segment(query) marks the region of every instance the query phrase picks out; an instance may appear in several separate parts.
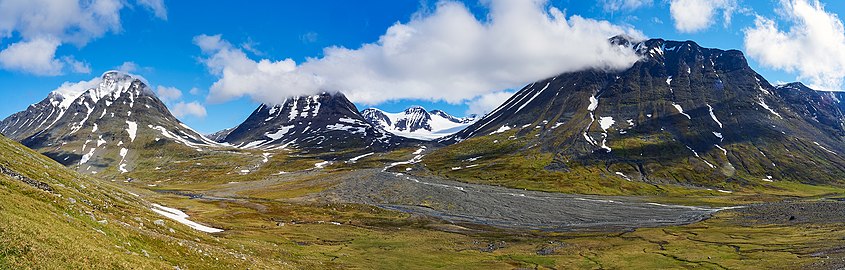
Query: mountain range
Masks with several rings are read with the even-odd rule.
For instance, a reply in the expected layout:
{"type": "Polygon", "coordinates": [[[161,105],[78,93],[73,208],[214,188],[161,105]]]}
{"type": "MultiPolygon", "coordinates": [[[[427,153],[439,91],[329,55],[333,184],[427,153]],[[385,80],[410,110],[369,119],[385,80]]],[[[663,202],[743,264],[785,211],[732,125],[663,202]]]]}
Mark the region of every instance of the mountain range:
{"type": "Polygon", "coordinates": [[[459,131],[475,121],[477,115],[470,115],[464,118],[455,117],[441,110],[436,110],[428,111],[424,108],[419,106],[413,106],[399,113],[389,113],[376,108],[370,108],[360,111],[366,121],[379,128],[396,135],[411,138],[423,140],[431,140],[450,135],[459,131]]]}
{"type": "MultiPolygon", "coordinates": [[[[839,154],[845,152],[842,141],[845,130],[843,93],[816,91],[798,83],[775,86],[751,69],[741,51],[704,48],[691,41],[681,42],[658,39],[636,42],[623,37],[614,37],[610,42],[633,49],[643,58],[625,71],[591,70],[564,74],[532,83],[516,93],[500,107],[483,117],[458,118],[439,110],[429,111],[417,105],[399,113],[390,113],[374,108],[359,111],[343,94],[335,92],[289,98],[281,104],[261,104],[242,124],[204,137],[176,119],[143,81],[131,75],[113,71],[105,73],[95,87],[76,93],[52,92],[47,98],[0,122],[0,132],[67,165],[92,173],[109,169],[125,172],[132,170],[133,150],[154,148],[170,144],[195,151],[232,147],[270,150],[286,148],[306,149],[311,152],[342,152],[349,149],[387,151],[422,141],[474,148],[489,161],[486,167],[509,166],[501,158],[542,154],[543,173],[552,173],[564,179],[583,176],[586,169],[593,177],[649,183],[675,182],[702,187],[749,185],[774,179],[829,183],[845,178],[845,160],[839,154]],[[500,147],[503,141],[511,141],[506,148],[500,147]],[[807,172],[812,167],[824,168],[807,172]]],[[[451,169],[472,154],[453,152],[451,146],[435,151],[436,163],[451,169]]]]}

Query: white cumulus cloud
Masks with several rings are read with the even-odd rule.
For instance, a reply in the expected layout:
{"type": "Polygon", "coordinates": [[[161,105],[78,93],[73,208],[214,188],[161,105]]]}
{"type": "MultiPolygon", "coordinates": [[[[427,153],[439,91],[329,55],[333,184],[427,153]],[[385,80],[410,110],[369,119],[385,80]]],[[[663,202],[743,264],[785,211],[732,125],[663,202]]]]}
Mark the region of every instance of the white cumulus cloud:
{"type": "Polygon", "coordinates": [[[86,91],[90,89],[98,86],[102,81],[101,77],[96,77],[88,81],[68,82],[64,82],[61,86],[51,92],[57,93],[68,99],[64,100],[67,105],[86,91]]]}
{"type": "Polygon", "coordinates": [[[733,13],[737,10],[737,4],[736,0],[671,0],[670,5],[670,14],[675,23],[675,27],[678,31],[688,33],[697,32],[709,28],[716,20],[715,18],[721,11],[725,24],[730,24],[733,13]]]}
{"type": "Polygon", "coordinates": [[[816,0],[782,0],[779,12],[785,15],[786,22],[792,25],[788,30],[781,30],[775,21],[764,17],[757,17],[754,26],[745,29],[745,45],[748,55],[765,66],[799,74],[798,78],[802,80],[808,80],[813,87],[828,90],[841,90],[845,76],[845,28],[839,17],[835,14],[827,12],[822,4],[816,0]]]}
{"type": "Polygon", "coordinates": [[[30,40],[19,42],[12,44],[0,52],[0,66],[5,69],[23,71],[38,75],[56,75],[61,74],[64,64],[63,62],[55,58],[56,49],[59,45],[59,41],[55,39],[45,38],[38,38],[30,40]]]}
{"type": "Polygon", "coordinates": [[[474,114],[480,115],[484,115],[492,111],[504,103],[508,99],[513,96],[514,92],[504,91],[499,92],[495,92],[482,95],[468,102],[468,106],[467,115],[474,114]]]}
{"type": "Polygon", "coordinates": [[[78,73],[82,73],[87,74],[91,73],[91,69],[89,64],[85,62],[82,62],[77,60],[71,56],[63,56],[62,59],[70,68],[73,72],[78,73]]]}
{"type": "Polygon", "coordinates": [[[342,91],[353,101],[368,105],[403,99],[418,99],[456,103],[465,102],[483,95],[521,87],[529,82],[563,73],[593,68],[606,69],[624,69],[639,60],[634,51],[608,44],[608,38],[620,34],[643,38],[641,33],[630,28],[576,16],[567,16],[557,8],[549,7],[546,0],[490,0],[482,1],[489,9],[486,19],[478,20],[463,4],[449,1],[440,2],[433,12],[415,14],[409,22],[393,24],[376,42],[364,44],[356,49],[337,47],[325,48],[321,58],[311,58],[300,64],[292,60],[252,59],[240,48],[231,44],[218,35],[203,35],[195,37],[194,42],[206,56],[202,61],[218,79],[210,88],[209,102],[222,102],[246,95],[259,102],[280,102],[290,96],[316,93],[322,91],[342,91]]]}
{"type": "Polygon", "coordinates": [[[138,70],[138,65],[135,63],[131,61],[126,61],[116,68],[119,71],[126,73],[130,73],[134,72],[138,70]]]}
{"type": "Polygon", "coordinates": [[[156,90],[157,95],[163,102],[168,103],[179,100],[182,96],[182,91],[175,87],[173,87],[163,86],[159,85],[156,90]]]}
{"type": "Polygon", "coordinates": [[[88,64],[69,56],[57,56],[56,51],[59,46],[67,43],[82,47],[92,40],[100,37],[109,32],[118,32],[121,28],[120,11],[125,6],[123,0],[1,0],[0,5],[0,40],[7,44],[0,52],[0,67],[7,70],[12,70],[41,75],[60,75],[67,66],[71,72],[90,73],[88,64]],[[3,40],[13,38],[15,40],[3,40]]]}
{"type": "Polygon", "coordinates": [[[167,12],[166,7],[163,2],[163,0],[138,0],[138,4],[139,4],[144,7],[153,12],[155,16],[163,20],[167,20],[167,12]]]}
{"type": "Polygon", "coordinates": [[[174,116],[178,118],[182,118],[188,116],[194,116],[199,118],[203,118],[207,115],[206,108],[201,104],[195,101],[193,102],[179,102],[173,105],[171,111],[174,116]]]}

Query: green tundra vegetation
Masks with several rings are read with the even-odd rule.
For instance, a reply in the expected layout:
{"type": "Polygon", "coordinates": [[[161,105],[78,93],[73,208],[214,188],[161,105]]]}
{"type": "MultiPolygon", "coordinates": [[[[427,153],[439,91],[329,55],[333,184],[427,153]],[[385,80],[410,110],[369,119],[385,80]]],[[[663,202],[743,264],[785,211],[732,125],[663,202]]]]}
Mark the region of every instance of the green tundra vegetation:
{"type": "MultiPolygon", "coordinates": [[[[771,269],[812,267],[825,262],[845,243],[845,229],[838,223],[760,222],[739,211],[722,211],[707,220],[689,225],[619,231],[586,231],[558,232],[504,229],[470,224],[449,223],[433,218],[392,211],[369,205],[329,203],[309,196],[336,185],[335,176],[364,168],[380,168],[390,163],[408,160],[415,148],[371,155],[352,164],[339,160],[319,170],[314,164],[341,156],[356,156],[363,153],[336,153],[330,156],[291,152],[273,152],[264,163],[264,152],[249,150],[226,150],[199,152],[172,146],[167,154],[150,150],[139,154],[162,157],[158,159],[147,158],[128,174],[106,171],[94,176],[82,175],[6,138],[0,138],[0,165],[5,171],[0,177],[0,269],[174,269],[305,269],[508,269],[519,268],[546,269],[641,269],[646,268],[771,269]],[[182,210],[194,221],[224,231],[217,233],[203,233],[151,211],[152,203],[182,210]],[[231,190],[225,198],[190,196],[234,182],[255,182],[253,188],[231,190]],[[289,181],[263,181],[292,174],[289,181]]],[[[404,171],[409,167],[421,174],[437,174],[457,180],[540,190],[572,192],[591,190],[598,194],[635,194],[652,201],[700,205],[733,205],[790,198],[798,200],[821,200],[843,192],[840,188],[787,182],[763,184],[740,189],[731,194],[693,189],[674,184],[654,185],[639,184],[606,176],[607,172],[578,168],[586,178],[582,181],[568,179],[569,184],[555,179],[555,173],[537,174],[531,168],[545,167],[553,157],[541,154],[519,157],[493,156],[470,143],[453,146],[444,154],[427,157],[423,163],[396,166],[391,170],[404,171]],[[477,155],[480,166],[459,170],[445,169],[477,155]],[[447,154],[464,151],[464,156],[447,154]],[[527,179],[511,182],[501,179],[527,179]]],[[[496,147],[510,148],[506,142],[496,147]]]]}

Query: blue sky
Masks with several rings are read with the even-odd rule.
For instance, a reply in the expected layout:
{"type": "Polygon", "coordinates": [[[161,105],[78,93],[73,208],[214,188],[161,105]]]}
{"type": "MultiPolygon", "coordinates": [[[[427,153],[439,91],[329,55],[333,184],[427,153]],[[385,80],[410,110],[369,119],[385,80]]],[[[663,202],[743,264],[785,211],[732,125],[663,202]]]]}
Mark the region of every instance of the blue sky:
{"type": "MultiPolygon", "coordinates": [[[[155,7],[156,0],[128,1],[115,11],[119,18],[119,29],[93,30],[80,42],[66,33],[74,28],[50,32],[60,40],[54,58],[66,62],[59,73],[43,74],[9,64],[0,66],[0,94],[6,97],[0,109],[0,117],[5,117],[39,101],[64,82],[89,80],[105,71],[117,68],[127,62],[136,64],[131,72],[143,76],[156,88],[160,86],[175,87],[182,92],[181,97],[170,104],[195,102],[205,107],[206,116],[182,115],[180,119],[201,132],[211,132],[236,125],[252,112],[264,96],[257,93],[219,99],[209,98],[210,89],[222,76],[211,71],[212,67],[207,61],[220,51],[202,51],[195,37],[202,35],[220,35],[222,42],[254,60],[282,61],[289,58],[298,64],[324,56],[324,48],[332,46],[357,49],[364,44],[377,42],[387,29],[398,22],[403,23],[435,14],[438,6],[435,1],[421,2],[416,0],[370,1],[250,1],[249,6],[240,1],[217,1],[213,4],[201,4],[195,1],[163,1],[160,7],[155,7]],[[84,63],[85,68],[74,70],[72,62],[84,63]]],[[[767,18],[777,24],[776,29],[789,36],[791,28],[801,26],[800,19],[793,19],[801,13],[789,11],[789,2],[806,2],[813,4],[813,0],[723,0],[723,6],[717,8],[709,26],[692,31],[679,28],[670,8],[677,1],[695,2],[697,0],[612,1],[552,0],[545,3],[544,8],[554,7],[560,10],[569,18],[574,15],[595,20],[605,20],[614,25],[638,31],[647,37],[677,40],[693,40],[706,47],[747,50],[746,29],[757,27],[758,18],[767,18]],[[731,9],[731,23],[725,23],[724,12],[731,9]],[[608,5],[619,2],[620,9],[608,5]]],[[[399,111],[411,105],[421,105],[429,109],[441,109],[461,117],[470,110],[471,100],[445,102],[444,96],[419,94],[392,100],[370,99],[358,103],[360,109],[373,106],[389,111],[399,111]]],[[[772,59],[779,51],[773,51],[748,58],[754,68],[771,81],[813,80],[804,64],[782,63],[772,59]]],[[[0,49],[4,49],[37,36],[19,25],[5,26],[0,21],[0,49]]],[[[484,22],[489,15],[490,1],[469,0],[462,3],[479,21],[484,22]]],[[[824,12],[833,16],[845,14],[845,1],[822,1],[824,12]]],[[[834,38],[826,48],[840,48],[842,42],[834,38]]],[[[763,51],[771,49],[757,43],[754,48],[763,51]]],[[[489,92],[507,93],[508,89],[489,89],[489,92]]],[[[826,72],[837,78],[839,69],[826,72]]]]}

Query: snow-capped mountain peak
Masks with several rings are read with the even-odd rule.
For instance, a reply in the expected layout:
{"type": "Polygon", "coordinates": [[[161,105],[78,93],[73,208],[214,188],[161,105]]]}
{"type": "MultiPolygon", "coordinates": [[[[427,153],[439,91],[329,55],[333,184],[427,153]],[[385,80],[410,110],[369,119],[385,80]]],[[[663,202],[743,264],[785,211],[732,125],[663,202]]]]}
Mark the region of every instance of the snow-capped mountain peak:
{"type": "Polygon", "coordinates": [[[476,117],[472,116],[465,118],[461,118],[455,117],[441,110],[436,110],[428,111],[424,108],[420,106],[412,106],[401,112],[397,113],[391,113],[375,108],[370,108],[362,111],[362,114],[367,121],[376,126],[384,130],[399,136],[424,140],[431,140],[452,134],[459,131],[473,122],[476,117]]]}
{"type": "Polygon", "coordinates": [[[242,123],[233,129],[215,133],[212,137],[219,141],[228,143],[243,148],[266,148],[270,149],[292,147],[306,149],[326,149],[333,151],[340,149],[366,147],[377,149],[386,149],[397,145],[401,140],[365,121],[353,104],[341,93],[324,93],[318,95],[302,96],[289,98],[281,104],[274,105],[262,104],[242,123]]]}
{"type": "Polygon", "coordinates": [[[141,77],[116,71],[110,71],[97,78],[76,83],[66,83],[48,95],[44,100],[8,117],[0,122],[0,131],[5,135],[47,155],[66,165],[78,165],[80,171],[99,172],[111,168],[123,173],[131,170],[136,151],[143,149],[151,143],[160,144],[173,143],[199,151],[209,147],[217,147],[219,144],[204,137],[175,118],[151,90],[148,85],[141,77]]]}
{"type": "Polygon", "coordinates": [[[66,110],[75,101],[84,94],[96,103],[100,99],[107,96],[112,96],[114,100],[124,92],[129,92],[135,96],[139,95],[143,92],[152,93],[145,80],[139,76],[117,71],[107,71],[100,76],[89,81],[83,81],[76,83],[66,83],[49,94],[48,98],[53,105],[66,110]]]}

